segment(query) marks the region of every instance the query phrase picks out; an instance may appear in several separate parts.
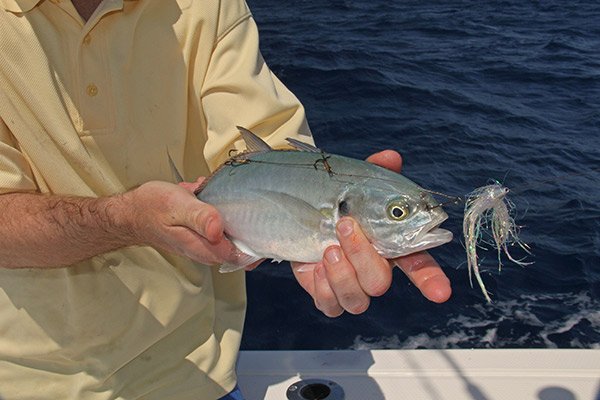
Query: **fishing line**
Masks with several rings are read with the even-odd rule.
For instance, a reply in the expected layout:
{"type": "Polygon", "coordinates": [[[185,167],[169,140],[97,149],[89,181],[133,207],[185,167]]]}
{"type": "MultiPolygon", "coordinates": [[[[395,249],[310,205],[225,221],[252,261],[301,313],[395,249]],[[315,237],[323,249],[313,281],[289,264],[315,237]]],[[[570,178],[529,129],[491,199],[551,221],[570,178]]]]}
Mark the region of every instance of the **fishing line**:
{"type": "MultiPolygon", "coordinates": [[[[480,276],[477,249],[486,249],[485,245],[491,245],[496,248],[498,256],[498,269],[502,267],[502,253],[512,262],[522,266],[530,264],[513,257],[507,247],[516,245],[529,254],[529,247],[518,238],[519,228],[513,217],[515,206],[506,196],[509,192],[508,188],[496,180],[489,184],[478,188],[463,196],[457,196],[422,188],[419,194],[425,206],[420,208],[418,212],[429,212],[439,207],[464,203],[463,232],[470,282],[474,275],[486,300],[491,303],[491,299],[480,276]],[[431,201],[432,196],[442,197],[445,201],[431,201]]],[[[251,132],[243,128],[238,127],[250,151],[237,154],[230,153],[230,159],[222,165],[231,167],[230,174],[234,174],[236,168],[243,168],[243,165],[251,163],[274,165],[281,167],[308,169],[326,172],[331,179],[344,183],[343,177],[355,179],[346,181],[350,184],[356,184],[355,178],[388,182],[398,184],[397,179],[378,176],[347,173],[335,170],[330,163],[331,155],[311,145],[292,139],[287,140],[296,149],[287,151],[313,153],[315,162],[293,162],[258,160],[251,158],[255,155],[272,150],[269,146],[251,132]]],[[[569,173],[520,186],[511,191],[518,194],[544,184],[561,181],[570,177],[586,175],[588,171],[569,173]]],[[[507,181],[508,171],[502,180],[507,181]]],[[[598,167],[590,170],[600,170],[598,167]]]]}
{"type": "MultiPolygon", "coordinates": [[[[496,248],[498,255],[498,269],[502,267],[501,255],[502,253],[512,262],[522,266],[530,265],[522,259],[514,258],[509,251],[509,246],[516,245],[529,254],[529,246],[518,237],[519,228],[513,217],[515,207],[513,203],[505,197],[510,192],[517,194],[522,193],[538,186],[563,180],[571,177],[587,175],[585,171],[571,173],[535,182],[510,190],[498,181],[479,188],[463,196],[457,196],[427,189],[421,189],[425,193],[448,199],[435,205],[426,205],[428,211],[442,206],[464,204],[463,232],[468,269],[470,280],[474,276],[487,302],[491,304],[491,298],[479,273],[479,258],[476,249],[485,249],[484,245],[491,245],[496,248]],[[484,232],[490,232],[491,241],[484,237],[484,232]]],[[[289,163],[278,161],[266,161],[249,159],[247,154],[241,154],[232,158],[228,163],[234,168],[248,163],[259,163],[287,167],[320,170],[326,172],[334,179],[341,177],[371,179],[390,182],[397,182],[392,179],[370,175],[350,174],[336,171],[330,166],[328,153],[322,152],[319,158],[317,155],[315,162],[311,164],[303,163],[289,163]]],[[[600,168],[595,168],[591,170],[600,170],[600,168]]]]}
{"type": "MultiPolygon", "coordinates": [[[[396,183],[396,180],[370,175],[350,174],[334,171],[328,161],[331,156],[326,153],[322,153],[322,157],[317,159],[314,163],[310,164],[302,163],[292,163],[277,161],[256,160],[247,158],[246,157],[253,153],[241,153],[243,154],[236,155],[226,162],[225,164],[233,167],[238,167],[250,163],[255,163],[290,167],[319,170],[318,165],[323,165],[322,171],[326,172],[332,177],[340,177],[359,178],[379,180],[392,183],[396,183]]],[[[420,188],[425,192],[435,195],[447,198],[450,200],[433,206],[428,206],[428,209],[431,209],[452,204],[456,205],[463,201],[464,203],[465,196],[460,196],[450,195],[428,189],[420,188]]]]}

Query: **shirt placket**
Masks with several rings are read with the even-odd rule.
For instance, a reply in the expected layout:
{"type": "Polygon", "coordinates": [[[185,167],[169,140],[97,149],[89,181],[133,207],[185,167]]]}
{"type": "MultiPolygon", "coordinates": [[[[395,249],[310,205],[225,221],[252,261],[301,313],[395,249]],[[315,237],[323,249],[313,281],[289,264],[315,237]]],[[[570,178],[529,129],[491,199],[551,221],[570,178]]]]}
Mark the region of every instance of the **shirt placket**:
{"type": "Polygon", "coordinates": [[[106,133],[113,131],[114,117],[108,55],[106,40],[99,27],[91,28],[86,25],[78,39],[76,60],[79,73],[78,90],[80,113],[83,122],[81,135],[88,135],[106,133]]]}
{"type": "Polygon", "coordinates": [[[76,105],[78,113],[78,121],[74,121],[78,131],[81,136],[105,134],[114,132],[114,126],[115,122],[113,94],[110,76],[110,62],[107,39],[102,22],[103,17],[108,13],[122,8],[122,0],[105,0],[87,22],[82,19],[70,1],[66,0],[50,0],[72,17],[77,20],[81,28],[76,38],[76,43],[72,48],[75,54],[71,58],[73,63],[72,67],[74,82],[76,89],[76,105]]]}

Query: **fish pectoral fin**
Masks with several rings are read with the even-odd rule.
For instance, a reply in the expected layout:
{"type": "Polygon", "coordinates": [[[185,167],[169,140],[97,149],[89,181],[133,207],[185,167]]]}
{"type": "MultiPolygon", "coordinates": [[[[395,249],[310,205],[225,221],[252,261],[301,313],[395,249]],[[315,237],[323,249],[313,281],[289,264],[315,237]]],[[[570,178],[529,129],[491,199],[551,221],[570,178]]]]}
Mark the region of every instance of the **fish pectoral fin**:
{"type": "Polygon", "coordinates": [[[290,227],[293,225],[307,231],[316,232],[320,232],[323,222],[326,217],[320,210],[314,207],[309,203],[303,200],[288,194],[271,191],[266,192],[261,192],[260,197],[265,207],[272,207],[278,216],[277,224],[290,227]]]}

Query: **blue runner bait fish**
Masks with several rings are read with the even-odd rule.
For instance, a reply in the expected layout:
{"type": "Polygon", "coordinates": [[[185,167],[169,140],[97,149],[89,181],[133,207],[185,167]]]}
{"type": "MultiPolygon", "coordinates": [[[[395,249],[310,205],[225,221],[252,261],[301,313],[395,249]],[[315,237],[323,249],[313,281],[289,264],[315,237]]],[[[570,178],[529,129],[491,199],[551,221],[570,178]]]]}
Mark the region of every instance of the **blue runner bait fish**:
{"type": "Polygon", "coordinates": [[[390,259],[439,246],[452,240],[452,233],[438,227],[448,216],[429,192],[402,175],[367,162],[327,153],[310,145],[291,139],[287,139],[296,150],[274,150],[260,138],[244,128],[239,128],[249,151],[233,156],[203,183],[196,193],[197,198],[216,207],[223,217],[226,235],[243,254],[238,265],[225,265],[220,268],[222,272],[236,271],[262,258],[303,262],[321,261],[325,248],[338,242],[335,231],[336,224],[341,217],[348,216],[355,218],[370,241],[383,257],[390,259]]]}

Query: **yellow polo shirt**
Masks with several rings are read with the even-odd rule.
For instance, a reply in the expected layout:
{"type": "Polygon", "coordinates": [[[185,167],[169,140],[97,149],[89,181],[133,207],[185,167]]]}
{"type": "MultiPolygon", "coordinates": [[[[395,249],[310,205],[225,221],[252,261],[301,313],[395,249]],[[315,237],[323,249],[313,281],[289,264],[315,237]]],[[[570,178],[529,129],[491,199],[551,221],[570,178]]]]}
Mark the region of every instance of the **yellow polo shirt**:
{"type": "MultiPolygon", "coordinates": [[[[0,0],[0,193],[23,191],[90,196],[111,195],[150,180],[172,180],[167,152],[188,181],[207,174],[225,159],[230,149],[240,145],[236,125],[246,126],[277,146],[287,136],[309,132],[300,102],[272,75],[259,54],[257,29],[244,0],[141,0],[135,1],[105,0],[87,22],[82,20],[69,0],[0,0]]],[[[194,400],[219,398],[235,386],[234,368],[245,312],[244,272],[221,274],[211,268],[147,247],[134,247],[101,255],[68,268],[46,269],[0,269],[0,399],[127,399],[194,400]]]]}

